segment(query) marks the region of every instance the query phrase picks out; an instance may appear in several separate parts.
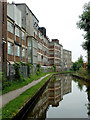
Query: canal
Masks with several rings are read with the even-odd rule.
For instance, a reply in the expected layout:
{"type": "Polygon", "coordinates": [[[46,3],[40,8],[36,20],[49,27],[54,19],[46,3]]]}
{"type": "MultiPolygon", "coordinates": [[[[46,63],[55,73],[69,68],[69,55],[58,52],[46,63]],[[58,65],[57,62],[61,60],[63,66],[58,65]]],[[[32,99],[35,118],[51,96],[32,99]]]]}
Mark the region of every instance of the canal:
{"type": "Polygon", "coordinates": [[[83,80],[78,80],[74,78],[68,74],[67,75],[63,74],[59,74],[61,75],[56,75],[52,77],[52,78],[49,82],[44,91],[40,97],[37,101],[37,102],[33,108],[34,109],[31,109],[25,117],[26,120],[32,118],[89,118],[90,114],[90,86],[89,84],[82,81],[83,80]]]}

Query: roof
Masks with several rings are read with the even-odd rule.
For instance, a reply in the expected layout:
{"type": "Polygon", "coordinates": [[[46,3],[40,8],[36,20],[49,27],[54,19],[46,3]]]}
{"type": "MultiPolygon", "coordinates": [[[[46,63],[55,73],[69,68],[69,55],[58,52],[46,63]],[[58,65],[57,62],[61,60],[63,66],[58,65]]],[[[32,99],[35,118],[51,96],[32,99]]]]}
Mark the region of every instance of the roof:
{"type": "Polygon", "coordinates": [[[64,51],[71,52],[70,50],[63,49],[64,51]]]}
{"type": "Polygon", "coordinates": [[[37,20],[39,23],[39,21],[32,11],[30,9],[25,3],[18,3],[20,4],[15,3],[15,5],[25,5],[29,10],[32,14],[37,20]]]}

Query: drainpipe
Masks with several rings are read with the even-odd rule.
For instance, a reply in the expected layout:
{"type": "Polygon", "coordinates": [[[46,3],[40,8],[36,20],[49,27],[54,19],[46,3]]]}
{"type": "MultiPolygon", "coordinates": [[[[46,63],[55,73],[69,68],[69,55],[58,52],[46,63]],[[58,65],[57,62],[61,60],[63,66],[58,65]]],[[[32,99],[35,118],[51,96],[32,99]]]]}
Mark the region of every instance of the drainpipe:
{"type": "Polygon", "coordinates": [[[10,63],[6,58],[6,60],[9,64],[9,81],[10,79],[10,63]]]}

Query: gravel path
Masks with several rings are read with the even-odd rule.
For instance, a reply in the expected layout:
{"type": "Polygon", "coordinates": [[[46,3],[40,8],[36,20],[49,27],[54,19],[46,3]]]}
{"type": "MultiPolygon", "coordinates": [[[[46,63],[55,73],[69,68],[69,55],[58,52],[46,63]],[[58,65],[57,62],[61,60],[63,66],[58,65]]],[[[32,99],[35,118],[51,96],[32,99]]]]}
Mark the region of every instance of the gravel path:
{"type": "Polygon", "coordinates": [[[13,91],[7,93],[1,96],[0,97],[0,108],[1,108],[6,104],[17,97],[25,91],[31,87],[35,85],[41,81],[41,80],[51,74],[47,74],[46,76],[40,78],[39,80],[35,81],[34,81],[23,87],[13,91]]]}

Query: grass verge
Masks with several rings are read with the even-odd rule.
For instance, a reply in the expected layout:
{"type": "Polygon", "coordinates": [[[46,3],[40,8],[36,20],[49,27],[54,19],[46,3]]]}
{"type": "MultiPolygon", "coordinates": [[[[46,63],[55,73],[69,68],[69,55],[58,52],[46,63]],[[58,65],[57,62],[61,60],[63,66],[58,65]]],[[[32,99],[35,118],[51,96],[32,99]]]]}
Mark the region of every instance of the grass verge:
{"type": "Polygon", "coordinates": [[[31,75],[30,78],[27,78],[23,81],[14,81],[10,82],[10,85],[9,83],[7,87],[6,87],[2,90],[2,94],[4,94],[11,91],[18,89],[32,82],[33,81],[37,80],[42,77],[46,75],[47,74],[49,73],[42,73],[38,75],[34,74],[36,75],[31,75]]]}
{"type": "MultiPolygon", "coordinates": [[[[8,93],[9,92],[20,88],[32,82],[33,81],[37,80],[42,77],[46,75],[47,74],[49,73],[42,73],[38,75],[34,74],[36,75],[31,75],[30,78],[25,78],[25,80],[23,81],[14,81],[10,82],[11,83],[7,85],[9,86],[7,86],[2,90],[2,94],[8,93]]],[[[66,73],[72,73],[72,71],[63,71],[61,72],[52,72],[52,74],[56,73],[60,74],[59,73],[63,74],[66,73]]]]}
{"type": "Polygon", "coordinates": [[[51,74],[43,79],[42,80],[42,81],[38,83],[34,86],[27,90],[18,97],[11,101],[2,108],[2,119],[11,118],[12,118],[18,113],[22,106],[24,106],[27,101],[40,89],[43,84],[45,84],[45,83],[53,73],[49,73],[51,74]]]}

